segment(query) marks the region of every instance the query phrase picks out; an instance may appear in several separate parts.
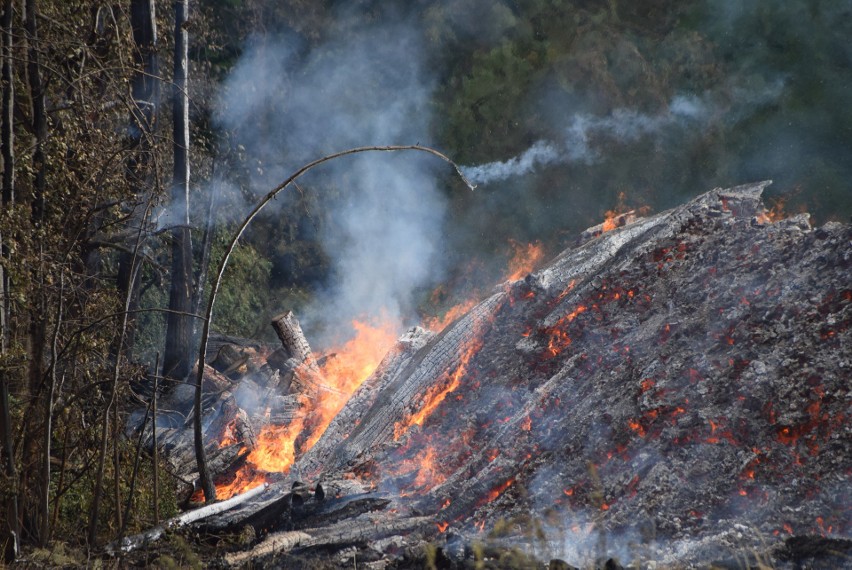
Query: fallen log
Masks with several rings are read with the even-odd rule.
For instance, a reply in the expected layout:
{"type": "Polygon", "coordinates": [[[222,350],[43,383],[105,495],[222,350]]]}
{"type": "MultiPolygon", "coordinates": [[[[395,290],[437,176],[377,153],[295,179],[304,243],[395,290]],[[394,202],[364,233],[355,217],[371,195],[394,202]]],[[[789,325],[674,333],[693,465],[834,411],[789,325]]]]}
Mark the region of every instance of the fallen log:
{"type": "Polygon", "coordinates": [[[341,548],[358,543],[367,543],[398,534],[409,534],[418,530],[433,527],[432,517],[393,518],[385,514],[367,514],[354,519],[346,520],[328,526],[303,530],[272,533],[252,549],[225,555],[225,562],[231,566],[241,565],[265,556],[289,552],[294,549],[324,546],[332,546],[341,548]]]}
{"type": "Polygon", "coordinates": [[[124,537],[119,540],[109,544],[106,548],[107,553],[113,556],[123,553],[128,553],[138,548],[146,546],[160,539],[166,531],[173,530],[202,520],[208,517],[224,512],[250,500],[263,492],[269,485],[263,484],[227,500],[215,503],[184,513],[150,529],[146,532],[128,537],[124,537]]]}

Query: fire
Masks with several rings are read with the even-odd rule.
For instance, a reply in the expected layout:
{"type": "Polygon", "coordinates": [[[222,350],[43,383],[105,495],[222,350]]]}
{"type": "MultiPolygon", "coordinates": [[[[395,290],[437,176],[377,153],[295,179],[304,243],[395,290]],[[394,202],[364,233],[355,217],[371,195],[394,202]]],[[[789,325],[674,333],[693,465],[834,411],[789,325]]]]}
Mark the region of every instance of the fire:
{"type": "Polygon", "coordinates": [[[447,396],[458,388],[466,374],[469,363],[473,356],[481,348],[482,340],[476,337],[468,343],[461,355],[459,363],[453,372],[449,376],[449,380],[445,385],[437,384],[428,391],[424,397],[425,403],[421,409],[405,420],[396,423],[394,427],[394,439],[398,440],[413,425],[422,425],[429,416],[434,412],[447,396]]]}
{"type": "Polygon", "coordinates": [[[477,299],[468,299],[448,309],[442,317],[433,317],[427,318],[424,322],[424,326],[428,329],[434,332],[439,332],[458,318],[469,311],[477,303],[477,299]]]}
{"type": "Polygon", "coordinates": [[[524,277],[531,272],[544,256],[544,248],[540,242],[535,242],[524,245],[510,239],[510,245],[514,251],[513,256],[510,260],[508,266],[508,274],[505,280],[510,281],[515,281],[524,277]]]}
{"type": "Polygon", "coordinates": [[[609,210],[605,212],[605,219],[601,227],[602,234],[612,230],[616,229],[617,225],[616,222],[616,218],[619,214],[614,210],[609,210]]]}
{"type": "Polygon", "coordinates": [[[355,391],[375,370],[386,353],[395,342],[398,335],[397,326],[388,318],[384,318],[377,326],[358,321],[352,321],[352,326],[357,335],[336,352],[337,357],[328,359],[321,369],[326,385],[331,389],[322,395],[311,412],[314,416],[315,428],[306,445],[304,452],[314,445],[319,439],[329,424],[355,391]]]}
{"type": "Polygon", "coordinates": [[[263,428],[257,438],[256,446],[249,454],[244,465],[231,482],[217,486],[217,498],[226,499],[266,481],[268,473],[287,473],[295,461],[297,454],[309,450],[319,439],[331,421],[358,387],[372,374],[397,337],[397,327],[390,319],[384,318],[377,325],[359,321],[351,322],[356,335],[337,350],[332,350],[337,356],[328,359],[320,369],[327,390],[319,390],[301,417],[284,426],[268,425],[263,428]],[[306,436],[305,442],[300,449],[296,449],[297,438],[306,436]],[[310,431],[307,435],[301,432],[306,429],[310,431]]]}
{"type": "Polygon", "coordinates": [[[773,223],[786,218],[787,214],[785,213],[786,199],[782,198],[777,198],[772,204],[769,210],[765,210],[756,216],[756,221],[761,224],[773,223]]]}
{"type": "MultiPolygon", "coordinates": [[[[248,457],[247,461],[253,466],[255,470],[270,473],[287,472],[295,460],[295,442],[302,429],[304,422],[303,418],[298,418],[286,426],[273,426],[269,425],[264,427],[257,439],[257,444],[248,457]]],[[[217,497],[220,492],[217,488],[217,497]]]]}
{"type": "Polygon", "coordinates": [[[514,478],[510,478],[510,479],[496,487],[492,488],[486,498],[485,503],[489,503],[495,500],[501,495],[510,487],[514,484],[515,480],[514,478]]]}
{"type": "MultiPolygon", "coordinates": [[[[539,241],[523,244],[510,239],[510,243],[513,253],[502,281],[517,281],[533,271],[536,266],[544,257],[544,247],[539,241]]],[[[441,317],[435,316],[424,319],[423,325],[428,329],[434,332],[440,332],[447,326],[466,313],[479,302],[479,295],[475,294],[473,296],[449,308],[441,317]]],[[[445,286],[439,286],[432,294],[431,303],[436,304],[440,303],[440,298],[446,295],[445,286]]],[[[529,299],[534,297],[534,292],[530,291],[525,294],[524,298],[529,299]]],[[[567,290],[562,294],[566,294],[567,290]]]]}
{"type": "Polygon", "coordinates": [[[631,419],[627,422],[630,429],[636,432],[640,437],[644,437],[646,435],[646,431],[644,427],[636,420],[631,419]]]}
{"type": "Polygon", "coordinates": [[[587,311],[586,305],[579,305],[578,307],[563,317],[552,327],[548,329],[550,337],[545,355],[549,357],[555,357],[571,344],[572,340],[564,330],[577,316],[587,311]]]}
{"type": "MultiPolygon", "coordinates": [[[[423,454],[418,456],[415,460],[417,466],[418,472],[413,484],[414,487],[419,489],[429,487],[433,487],[443,482],[446,478],[440,474],[436,464],[436,451],[433,447],[429,446],[423,454]]],[[[442,508],[450,505],[448,501],[442,508]]]]}

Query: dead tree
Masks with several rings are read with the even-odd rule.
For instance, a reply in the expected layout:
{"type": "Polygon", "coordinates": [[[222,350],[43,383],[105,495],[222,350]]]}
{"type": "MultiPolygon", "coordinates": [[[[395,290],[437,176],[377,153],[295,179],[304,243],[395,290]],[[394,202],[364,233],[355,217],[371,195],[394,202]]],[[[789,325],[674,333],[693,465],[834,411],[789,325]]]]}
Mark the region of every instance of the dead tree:
{"type": "Polygon", "coordinates": [[[172,210],[179,213],[179,219],[173,219],[175,224],[170,233],[172,244],[172,258],[169,308],[174,311],[168,316],[163,367],[163,375],[183,382],[189,375],[191,370],[190,355],[190,346],[193,328],[192,319],[184,314],[192,312],[192,252],[189,213],[189,183],[190,179],[189,156],[189,144],[188,51],[187,19],[188,15],[188,0],[179,0],[175,2],[174,55],[174,78],[172,106],[173,118],[174,160],[171,193],[172,210]]]}

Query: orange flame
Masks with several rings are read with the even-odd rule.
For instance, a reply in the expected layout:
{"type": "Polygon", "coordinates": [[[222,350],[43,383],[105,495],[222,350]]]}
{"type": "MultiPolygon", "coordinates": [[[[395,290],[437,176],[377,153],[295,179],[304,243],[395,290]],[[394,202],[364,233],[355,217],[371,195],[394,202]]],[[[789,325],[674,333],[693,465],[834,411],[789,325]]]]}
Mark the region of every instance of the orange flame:
{"type": "Polygon", "coordinates": [[[386,353],[393,345],[398,335],[397,326],[385,316],[379,324],[373,325],[358,321],[353,321],[352,326],[357,335],[347,342],[340,350],[336,351],[337,357],[328,359],[321,369],[326,386],[332,389],[322,394],[316,402],[316,406],[311,412],[314,416],[315,428],[305,447],[305,452],[316,443],[332,420],[342,408],[356,390],[374,371],[386,353]]]}
{"type": "Polygon", "coordinates": [[[616,229],[617,225],[615,220],[619,213],[614,210],[609,210],[605,212],[605,219],[601,227],[601,232],[604,233],[616,229]]]}
{"type": "Polygon", "coordinates": [[[397,337],[397,327],[389,318],[385,317],[376,325],[354,320],[352,326],[357,335],[335,351],[336,356],[328,359],[320,369],[326,390],[319,390],[309,402],[309,407],[304,410],[305,415],[284,426],[278,425],[264,426],[257,438],[256,445],[249,455],[233,481],[217,486],[217,498],[226,499],[267,480],[267,473],[287,473],[297,456],[296,441],[305,429],[310,430],[305,443],[298,451],[304,452],[310,449],[325,431],[331,421],[358,387],[372,374],[397,337]]]}
{"type": "Polygon", "coordinates": [[[628,422],[628,426],[634,431],[641,437],[643,437],[646,435],[646,431],[644,427],[637,421],[629,418],[628,422]]]}
{"type": "Polygon", "coordinates": [[[456,368],[449,376],[449,380],[445,385],[437,384],[428,390],[424,398],[425,403],[420,410],[405,420],[396,423],[394,429],[394,439],[398,440],[413,425],[422,425],[429,416],[434,412],[447,396],[458,388],[467,372],[467,368],[472,357],[482,347],[482,341],[476,337],[471,342],[470,340],[461,355],[459,363],[456,368]]]}
{"type": "Polygon", "coordinates": [[[764,210],[756,216],[756,221],[761,224],[766,224],[776,222],[787,217],[785,210],[786,202],[785,198],[781,197],[773,201],[773,202],[769,210],[764,210]]]}
{"type": "Polygon", "coordinates": [[[510,479],[498,486],[491,489],[484,502],[489,503],[497,499],[501,495],[510,487],[514,484],[515,480],[514,478],[510,478],[510,479]]]}
{"type": "Polygon", "coordinates": [[[513,256],[510,260],[508,266],[508,274],[505,280],[510,281],[515,281],[524,277],[528,274],[532,272],[535,267],[542,259],[544,255],[544,250],[541,242],[535,242],[523,245],[510,239],[510,244],[514,251],[513,256]]]}
{"type": "Polygon", "coordinates": [[[587,310],[586,305],[579,305],[576,309],[564,316],[552,327],[548,330],[550,337],[545,355],[548,357],[553,357],[559,354],[572,343],[572,339],[568,335],[563,329],[575,319],[579,315],[587,310]]]}
{"type": "Polygon", "coordinates": [[[452,307],[441,317],[433,317],[427,318],[424,322],[424,326],[429,330],[435,332],[439,332],[458,318],[469,311],[477,303],[477,299],[469,299],[452,307]]]}
{"type": "MultiPolygon", "coordinates": [[[[438,452],[430,445],[426,451],[413,460],[417,466],[418,472],[413,484],[416,489],[431,488],[440,484],[447,478],[440,473],[436,461],[438,452]]],[[[448,502],[442,509],[449,505],[448,502]]]]}

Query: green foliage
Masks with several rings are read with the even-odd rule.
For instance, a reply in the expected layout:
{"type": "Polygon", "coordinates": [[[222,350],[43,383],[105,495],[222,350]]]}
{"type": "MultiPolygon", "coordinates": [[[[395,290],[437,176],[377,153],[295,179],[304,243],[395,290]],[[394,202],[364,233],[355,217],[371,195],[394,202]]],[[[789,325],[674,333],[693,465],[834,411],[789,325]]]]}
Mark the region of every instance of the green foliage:
{"type": "MultiPolygon", "coordinates": [[[[256,337],[268,327],[267,319],[265,313],[269,299],[265,293],[269,291],[271,262],[257,251],[256,247],[249,244],[240,244],[231,254],[216,301],[213,323],[215,328],[224,333],[250,337],[256,337]]],[[[217,234],[214,244],[212,268],[217,268],[230,236],[223,231],[217,234]]],[[[214,277],[215,270],[211,270],[211,281],[214,277]]]]}

